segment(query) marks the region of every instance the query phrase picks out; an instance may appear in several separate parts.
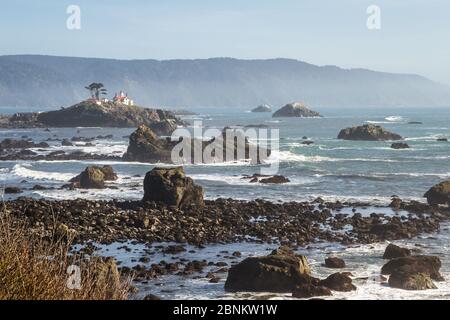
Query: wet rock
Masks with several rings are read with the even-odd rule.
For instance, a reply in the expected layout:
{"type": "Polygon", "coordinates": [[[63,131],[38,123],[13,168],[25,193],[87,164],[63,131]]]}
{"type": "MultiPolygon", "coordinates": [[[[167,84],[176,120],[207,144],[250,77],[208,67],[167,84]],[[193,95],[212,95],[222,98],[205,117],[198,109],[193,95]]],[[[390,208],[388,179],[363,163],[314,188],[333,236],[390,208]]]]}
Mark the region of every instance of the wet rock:
{"type": "Polygon", "coordinates": [[[346,292],[356,290],[356,288],[352,283],[352,282],[351,278],[347,275],[343,273],[334,273],[325,279],[320,281],[319,285],[323,286],[335,291],[339,291],[346,292]]]}
{"type": "Polygon", "coordinates": [[[304,284],[309,278],[310,269],[306,257],[295,254],[287,250],[282,249],[272,252],[270,255],[262,257],[248,257],[238,264],[231,267],[229,271],[227,279],[225,283],[225,290],[230,291],[252,291],[259,292],[263,291],[276,292],[292,292],[296,286],[304,284]]]}
{"type": "Polygon", "coordinates": [[[144,180],[144,196],[143,201],[155,201],[178,207],[182,207],[190,205],[201,207],[204,205],[203,195],[203,191],[202,187],[195,185],[192,179],[186,176],[183,167],[169,168],[160,168],[156,167],[147,173],[144,180]]]}
{"type": "Polygon", "coordinates": [[[399,268],[392,273],[389,278],[388,282],[391,287],[396,288],[407,290],[417,290],[438,289],[428,274],[419,272],[420,273],[409,272],[408,268],[399,268]]]}
{"type": "Polygon", "coordinates": [[[212,163],[236,160],[242,160],[246,159],[256,164],[261,162],[270,156],[270,150],[263,149],[256,145],[250,143],[243,130],[225,128],[220,135],[218,135],[207,141],[186,137],[180,138],[174,141],[170,138],[160,138],[156,133],[146,126],[140,126],[137,130],[130,135],[128,148],[122,159],[127,161],[179,163],[180,159],[172,159],[172,153],[176,154],[177,156],[193,163],[212,163]],[[215,146],[222,146],[222,154],[216,154],[217,149],[215,146]],[[184,149],[190,149],[190,154],[182,154],[188,150],[184,149]],[[175,147],[179,148],[178,153],[176,151],[175,147]],[[208,157],[203,157],[203,155],[208,155],[208,157]]]}
{"type": "Polygon", "coordinates": [[[294,289],[292,293],[292,297],[297,298],[308,298],[320,296],[332,296],[332,293],[330,289],[326,287],[312,284],[312,283],[302,285],[298,286],[294,289]]]}
{"type": "Polygon", "coordinates": [[[86,189],[94,189],[105,188],[105,181],[116,180],[118,176],[114,172],[111,166],[105,166],[101,167],[93,166],[89,166],[79,175],[75,177],[70,180],[74,185],[76,187],[86,189]]]}
{"type": "Polygon", "coordinates": [[[373,141],[394,140],[400,140],[403,138],[399,135],[386,130],[380,126],[378,126],[371,124],[364,124],[366,125],[342,129],[339,134],[337,139],[352,140],[362,140],[373,141]]]}
{"type": "Polygon", "coordinates": [[[397,258],[410,256],[412,251],[406,248],[403,248],[393,244],[389,244],[386,248],[383,257],[383,259],[392,259],[397,258]]]}
{"type": "Polygon", "coordinates": [[[32,190],[47,190],[48,188],[44,186],[37,184],[36,186],[35,184],[32,188],[32,190]]]}
{"type": "Polygon", "coordinates": [[[309,145],[314,144],[314,141],[308,140],[304,141],[302,141],[302,144],[305,145],[309,145]]]}
{"type": "Polygon", "coordinates": [[[3,149],[16,149],[37,148],[47,148],[50,146],[45,142],[41,142],[37,144],[30,140],[16,140],[7,138],[0,142],[0,150],[3,149]]]}
{"type": "Polygon", "coordinates": [[[424,195],[427,199],[428,203],[431,205],[446,204],[450,204],[450,181],[446,181],[438,184],[429,189],[424,195]]]}
{"type": "Polygon", "coordinates": [[[346,266],[345,261],[342,259],[335,257],[329,257],[325,259],[325,267],[330,268],[345,268],[346,266]]]}
{"type": "Polygon", "coordinates": [[[288,104],[283,107],[275,112],[272,116],[275,117],[321,117],[320,113],[317,112],[312,110],[308,109],[304,103],[298,102],[293,102],[295,103],[288,104]]]}
{"type": "Polygon", "coordinates": [[[127,151],[124,155],[124,160],[129,161],[151,162],[158,161],[169,163],[171,162],[171,152],[175,144],[166,139],[159,139],[157,134],[147,127],[143,125],[137,128],[137,130],[132,133],[129,138],[129,144],[127,151]]]}
{"type": "Polygon", "coordinates": [[[440,138],[438,138],[437,141],[440,142],[448,142],[448,138],[444,137],[440,138]]]}
{"type": "Polygon", "coordinates": [[[381,272],[384,275],[389,275],[394,273],[398,271],[405,273],[407,272],[411,274],[424,273],[430,276],[432,280],[440,281],[444,280],[439,271],[441,267],[441,262],[438,256],[429,256],[421,255],[419,256],[412,256],[397,258],[393,259],[388,262],[382,267],[381,272]]]}
{"type": "Polygon", "coordinates": [[[395,143],[391,144],[391,148],[394,149],[406,149],[410,148],[408,144],[406,143],[405,143],[397,142],[399,143],[395,143]]]}
{"type": "Polygon", "coordinates": [[[271,176],[259,174],[255,174],[251,175],[246,175],[241,179],[248,179],[250,183],[255,183],[257,182],[265,184],[282,184],[290,182],[291,181],[287,178],[281,175],[277,175],[271,176]]]}
{"type": "Polygon", "coordinates": [[[22,193],[22,190],[20,188],[12,186],[8,186],[4,188],[4,193],[7,194],[13,194],[22,193]]]}
{"type": "Polygon", "coordinates": [[[65,138],[64,138],[61,143],[62,146],[73,146],[73,144],[69,139],[65,138]]]}

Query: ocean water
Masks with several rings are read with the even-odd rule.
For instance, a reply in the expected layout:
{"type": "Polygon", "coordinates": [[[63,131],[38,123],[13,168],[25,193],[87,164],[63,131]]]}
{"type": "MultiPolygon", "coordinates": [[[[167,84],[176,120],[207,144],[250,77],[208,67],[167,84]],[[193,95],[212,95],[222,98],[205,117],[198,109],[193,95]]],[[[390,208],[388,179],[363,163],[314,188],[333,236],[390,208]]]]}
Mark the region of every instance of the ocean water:
{"type": "MultiPolygon", "coordinates": [[[[333,110],[319,109],[324,118],[271,118],[271,113],[251,113],[244,109],[229,108],[225,109],[197,108],[198,116],[186,117],[187,121],[202,120],[203,130],[233,125],[263,124],[280,130],[280,151],[273,154],[272,159],[279,158],[279,173],[289,178],[292,182],[282,185],[269,185],[253,184],[241,179],[244,174],[260,173],[260,166],[243,162],[211,165],[187,165],[185,169],[196,182],[204,187],[208,198],[229,197],[244,199],[262,198],[272,200],[307,200],[318,197],[360,200],[386,203],[393,194],[410,199],[421,199],[428,188],[438,182],[450,178],[450,143],[435,141],[439,137],[450,137],[450,108],[430,109],[384,109],[376,108],[368,110],[351,109],[333,110]],[[411,148],[402,150],[390,149],[391,142],[342,141],[336,138],[341,128],[365,123],[376,123],[403,136],[411,148]],[[302,144],[304,135],[316,143],[308,146],[302,144]],[[409,121],[419,121],[423,124],[408,124],[409,121]]],[[[143,175],[157,164],[127,163],[106,161],[88,162],[65,161],[55,162],[42,162],[12,161],[0,163],[0,180],[4,185],[20,184],[24,189],[38,183],[59,186],[91,164],[111,164],[122,179],[112,184],[119,190],[89,191],[82,196],[94,198],[122,198],[133,199],[141,197],[134,189],[142,187],[142,178],[129,178],[135,175],[143,175]]],[[[27,136],[38,142],[53,138],[70,138],[74,136],[92,136],[114,134],[113,140],[95,140],[92,148],[80,143],[75,147],[61,147],[59,142],[49,142],[50,148],[33,150],[42,153],[60,150],[70,151],[75,150],[120,156],[126,151],[129,135],[134,129],[98,128],[50,128],[50,132],[38,129],[0,130],[0,139],[27,136]]],[[[71,198],[80,196],[79,191],[35,191],[30,195],[56,198],[71,198]]],[[[18,111],[13,108],[0,108],[1,113],[18,111]]]]}
{"type": "MultiPolygon", "coordinates": [[[[440,137],[450,138],[450,108],[423,108],[411,109],[397,108],[377,108],[361,110],[357,108],[330,109],[318,108],[324,118],[271,118],[271,113],[250,113],[247,109],[225,108],[194,108],[198,116],[184,117],[188,121],[201,120],[203,129],[237,125],[255,125],[262,124],[280,130],[280,150],[273,155],[280,160],[279,173],[289,178],[291,182],[283,185],[269,185],[253,184],[241,179],[243,175],[258,173],[261,166],[242,162],[210,165],[186,165],[185,170],[197,183],[204,187],[207,198],[228,197],[242,199],[262,198],[274,201],[296,201],[311,200],[318,196],[328,199],[363,201],[375,204],[388,204],[392,195],[423,201],[423,194],[433,185],[441,181],[450,179],[450,143],[435,141],[440,137]],[[341,141],[336,138],[342,128],[367,123],[381,124],[386,129],[402,135],[411,148],[402,150],[390,149],[390,142],[341,141]],[[304,135],[315,143],[308,146],[302,144],[304,135]],[[408,124],[418,120],[423,124],[408,124]]],[[[112,161],[0,161],[0,182],[2,186],[16,185],[25,190],[21,195],[54,199],[86,198],[91,199],[138,199],[142,197],[142,182],[144,174],[159,164],[112,161]],[[37,184],[59,187],[88,166],[93,164],[111,164],[120,178],[109,185],[116,187],[102,190],[26,190],[37,184]]],[[[450,299],[450,225],[444,223],[439,234],[427,235],[395,243],[421,250],[423,254],[437,254],[443,261],[442,273],[448,281],[437,283],[438,289],[416,292],[393,289],[376,280],[383,262],[381,256],[387,243],[346,247],[331,243],[320,243],[298,250],[307,256],[312,266],[314,275],[324,277],[333,272],[320,266],[325,257],[331,254],[344,258],[348,265],[347,270],[353,273],[358,290],[350,293],[335,293],[332,299],[450,299]]],[[[126,151],[129,135],[134,129],[100,128],[50,128],[50,132],[39,129],[0,130],[0,140],[7,138],[19,139],[25,135],[38,142],[53,138],[70,138],[74,136],[91,136],[114,134],[114,139],[93,141],[94,146],[89,147],[81,143],[74,147],[61,147],[59,142],[48,141],[50,148],[33,150],[42,153],[60,150],[78,150],[120,156],[126,151]]],[[[290,299],[289,295],[257,294],[230,294],[223,291],[224,275],[219,283],[211,284],[204,278],[195,279],[176,276],[165,276],[141,286],[140,296],[149,292],[171,299],[196,298],[232,299],[236,298],[249,299],[257,298],[290,299]]],[[[192,248],[195,252],[180,255],[190,259],[211,259],[224,250],[232,252],[238,250],[245,256],[265,254],[275,246],[260,244],[234,244],[230,245],[210,245],[204,249],[192,248]]],[[[144,245],[134,245],[132,253],[118,249],[119,244],[103,247],[101,253],[114,256],[127,265],[135,265],[132,260],[141,256],[144,245]]],[[[150,264],[173,257],[151,256],[150,264]]],[[[15,108],[0,108],[0,113],[11,113],[19,111],[15,108]]],[[[18,195],[2,195],[5,199],[14,198],[18,195]]]]}

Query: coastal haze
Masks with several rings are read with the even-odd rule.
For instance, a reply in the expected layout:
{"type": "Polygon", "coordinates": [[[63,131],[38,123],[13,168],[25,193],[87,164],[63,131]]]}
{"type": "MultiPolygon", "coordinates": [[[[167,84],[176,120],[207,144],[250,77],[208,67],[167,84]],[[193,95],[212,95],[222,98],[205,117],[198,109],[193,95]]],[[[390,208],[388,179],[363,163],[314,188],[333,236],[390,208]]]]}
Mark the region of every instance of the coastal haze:
{"type": "Polygon", "coordinates": [[[87,93],[84,87],[89,83],[100,80],[111,93],[123,90],[129,93],[140,105],[164,107],[251,107],[265,103],[278,107],[290,102],[300,100],[314,107],[355,107],[360,108],[375,107],[430,107],[450,105],[450,87],[418,75],[380,72],[363,69],[345,69],[334,66],[319,66],[292,59],[244,60],[228,58],[219,58],[188,60],[123,60],[27,55],[0,56],[0,106],[51,107],[68,106],[86,98],[87,93]]]}

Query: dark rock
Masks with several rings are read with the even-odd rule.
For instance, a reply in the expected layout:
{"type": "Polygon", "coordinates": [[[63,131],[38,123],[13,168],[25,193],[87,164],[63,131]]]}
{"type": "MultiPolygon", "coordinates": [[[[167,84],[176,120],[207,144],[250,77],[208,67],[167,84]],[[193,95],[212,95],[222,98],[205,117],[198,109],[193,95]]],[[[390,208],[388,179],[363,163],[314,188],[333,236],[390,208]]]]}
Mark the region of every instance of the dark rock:
{"type": "Polygon", "coordinates": [[[73,143],[68,139],[66,138],[62,140],[61,145],[64,146],[73,146],[73,143]]]}
{"type": "Polygon", "coordinates": [[[392,149],[406,149],[410,148],[408,144],[406,143],[396,142],[398,143],[393,143],[391,146],[392,149]]]}
{"type": "Polygon", "coordinates": [[[258,181],[261,183],[266,184],[282,184],[290,182],[291,181],[287,178],[283,176],[279,175],[276,175],[268,178],[264,178],[258,181]]]}
{"type": "Polygon", "coordinates": [[[261,105],[251,110],[251,112],[272,112],[272,110],[270,106],[266,104],[262,105],[261,105]]]}
{"type": "Polygon", "coordinates": [[[7,194],[13,194],[22,193],[22,190],[20,188],[11,186],[8,186],[4,188],[4,193],[7,194]]]}
{"type": "Polygon", "coordinates": [[[384,129],[380,126],[369,124],[364,124],[366,125],[342,129],[338,135],[338,139],[351,140],[362,140],[373,141],[394,140],[401,140],[402,138],[400,135],[390,132],[384,129]]]}
{"type": "Polygon", "coordinates": [[[304,141],[301,143],[304,145],[309,145],[314,144],[314,141],[308,140],[304,141]]]}
{"type": "Polygon", "coordinates": [[[419,273],[410,272],[405,268],[399,268],[392,273],[389,278],[388,282],[391,287],[396,288],[408,290],[420,290],[435,289],[437,288],[428,274],[419,272],[419,273]]]}
{"type": "Polygon", "coordinates": [[[204,206],[203,193],[203,189],[199,186],[195,185],[192,179],[186,176],[182,167],[172,168],[160,168],[156,167],[146,174],[144,181],[144,196],[143,201],[152,201],[166,203],[164,204],[182,207],[189,205],[194,205],[200,207],[204,206]]]}
{"type": "Polygon", "coordinates": [[[422,122],[418,121],[409,121],[408,124],[424,124],[422,122]]]}
{"type": "Polygon", "coordinates": [[[190,146],[191,155],[178,154],[185,159],[190,158],[190,163],[197,162],[204,163],[219,162],[248,159],[253,163],[259,163],[270,156],[270,150],[263,150],[258,146],[250,144],[248,137],[244,134],[242,130],[236,130],[228,128],[224,129],[221,135],[215,137],[207,141],[185,137],[175,141],[169,138],[159,138],[156,133],[146,126],[140,126],[137,130],[130,135],[129,144],[127,151],[122,159],[129,161],[177,163],[178,159],[172,159],[172,151],[177,146],[190,146]],[[205,148],[212,146],[213,143],[223,146],[223,155],[217,155],[213,152],[210,159],[205,159],[201,156],[199,160],[194,157],[204,154],[205,148]],[[236,151],[241,147],[244,149],[242,153],[236,151]],[[227,143],[229,139],[231,143],[227,143]]]}
{"type": "Polygon", "coordinates": [[[448,138],[444,137],[440,138],[438,138],[437,141],[442,142],[448,142],[448,138]]]}
{"type": "Polygon", "coordinates": [[[346,292],[356,290],[356,288],[352,283],[352,282],[351,278],[347,275],[343,273],[334,273],[325,279],[320,281],[319,284],[320,286],[324,286],[332,290],[346,292]]]}
{"type": "Polygon", "coordinates": [[[0,150],[3,149],[16,149],[37,148],[46,148],[50,146],[45,142],[41,142],[37,144],[30,140],[16,140],[7,138],[0,142],[0,150]]]}
{"type": "Polygon", "coordinates": [[[274,292],[293,292],[296,286],[305,284],[311,281],[310,270],[306,257],[295,254],[282,248],[281,250],[276,250],[267,256],[259,257],[250,257],[235,265],[230,268],[227,279],[225,283],[225,290],[230,291],[248,291],[259,292],[263,291],[274,292]]]}
{"type": "Polygon", "coordinates": [[[345,268],[346,266],[345,261],[339,258],[335,257],[329,257],[325,259],[325,267],[330,268],[345,268]]]}
{"type": "Polygon", "coordinates": [[[299,102],[293,102],[295,103],[288,104],[283,107],[275,112],[272,116],[275,117],[321,117],[320,113],[311,110],[306,107],[303,103],[299,102]]]}
{"type": "Polygon", "coordinates": [[[441,262],[438,256],[409,256],[407,257],[402,257],[393,259],[388,262],[382,267],[381,272],[384,275],[388,275],[392,274],[400,269],[403,273],[407,272],[412,274],[419,273],[424,273],[430,276],[432,280],[440,281],[444,280],[439,271],[441,267],[441,262]]]}
{"type": "Polygon", "coordinates": [[[429,204],[431,205],[446,204],[450,204],[450,181],[446,181],[438,184],[434,186],[430,189],[424,194],[424,197],[426,197],[429,204]]]}
{"type": "Polygon", "coordinates": [[[48,188],[44,186],[40,185],[34,185],[32,188],[32,190],[47,190],[48,188]]]}
{"type": "Polygon", "coordinates": [[[94,188],[105,188],[105,181],[117,180],[117,176],[114,172],[111,166],[107,165],[102,167],[92,166],[87,167],[81,174],[75,177],[70,180],[74,185],[76,187],[87,189],[94,188]]]}
{"type": "Polygon", "coordinates": [[[383,257],[383,259],[392,259],[397,258],[410,256],[412,251],[406,248],[403,248],[393,244],[389,244],[386,248],[383,257]]]}
{"type": "Polygon", "coordinates": [[[297,298],[309,298],[319,296],[332,296],[332,293],[330,289],[326,287],[322,286],[315,285],[311,283],[307,284],[306,284],[298,286],[294,289],[292,293],[292,297],[297,298]]]}
{"type": "Polygon", "coordinates": [[[265,184],[281,184],[290,182],[291,181],[287,178],[281,175],[277,175],[271,176],[259,174],[255,174],[251,175],[243,175],[245,176],[241,178],[244,179],[248,179],[250,183],[254,183],[259,182],[265,184]]]}

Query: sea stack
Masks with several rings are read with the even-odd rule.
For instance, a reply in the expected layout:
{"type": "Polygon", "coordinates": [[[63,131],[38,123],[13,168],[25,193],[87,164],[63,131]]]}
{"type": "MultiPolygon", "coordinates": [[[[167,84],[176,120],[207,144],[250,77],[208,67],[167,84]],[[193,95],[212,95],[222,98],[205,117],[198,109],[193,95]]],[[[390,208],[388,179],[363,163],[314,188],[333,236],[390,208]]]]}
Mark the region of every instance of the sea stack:
{"type": "Polygon", "coordinates": [[[308,109],[305,104],[301,102],[295,102],[286,105],[280,109],[276,111],[273,115],[273,117],[321,117],[320,113],[319,113],[315,111],[308,109]]]}
{"type": "Polygon", "coordinates": [[[261,105],[251,110],[251,112],[259,113],[264,112],[272,112],[272,110],[270,106],[266,104],[262,104],[264,105],[261,105]]]}
{"type": "Polygon", "coordinates": [[[349,140],[377,141],[396,140],[401,140],[402,138],[401,136],[395,133],[390,132],[386,130],[380,126],[378,126],[371,124],[366,124],[362,126],[351,127],[341,130],[338,136],[338,139],[349,140]]]}

